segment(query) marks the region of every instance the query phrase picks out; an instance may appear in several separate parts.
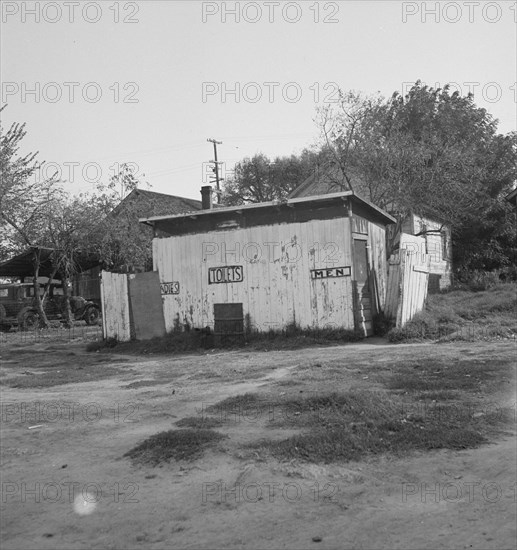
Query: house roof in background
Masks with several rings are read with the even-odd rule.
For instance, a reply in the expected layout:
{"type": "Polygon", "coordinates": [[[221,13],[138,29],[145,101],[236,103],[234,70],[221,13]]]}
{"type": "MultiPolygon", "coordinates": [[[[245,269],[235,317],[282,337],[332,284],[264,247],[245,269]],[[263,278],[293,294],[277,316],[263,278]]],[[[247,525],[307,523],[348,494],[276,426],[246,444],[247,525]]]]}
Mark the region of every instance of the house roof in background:
{"type": "Polygon", "coordinates": [[[178,196],[171,195],[145,190],[136,189],[135,192],[140,195],[152,201],[159,201],[159,208],[164,210],[168,213],[182,213],[195,210],[201,210],[202,206],[201,201],[178,196]]]}
{"type": "Polygon", "coordinates": [[[125,197],[113,211],[115,215],[125,208],[123,207],[132,201],[138,200],[139,203],[145,211],[145,204],[149,204],[149,211],[146,215],[165,215],[169,214],[173,215],[185,213],[202,209],[202,205],[201,201],[178,196],[170,195],[147,190],[135,189],[125,197]]]}
{"type": "MultiPolygon", "coordinates": [[[[289,199],[302,197],[317,196],[348,190],[348,185],[341,170],[337,164],[333,163],[324,167],[317,168],[314,173],[305,180],[289,195],[289,199]]],[[[353,170],[348,171],[355,185],[354,188],[360,190],[366,187],[364,180],[353,170]]]]}

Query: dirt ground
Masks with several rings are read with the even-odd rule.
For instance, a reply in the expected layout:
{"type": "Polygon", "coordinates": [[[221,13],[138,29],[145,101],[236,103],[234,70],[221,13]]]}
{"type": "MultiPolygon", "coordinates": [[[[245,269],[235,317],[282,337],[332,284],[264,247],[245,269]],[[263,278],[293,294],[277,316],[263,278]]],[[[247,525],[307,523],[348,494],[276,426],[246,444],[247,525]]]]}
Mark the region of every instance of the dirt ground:
{"type": "MultiPolygon", "coordinates": [[[[20,383],[14,388],[2,385],[2,481],[1,524],[3,549],[166,549],[220,548],[281,549],[425,549],[448,548],[507,549],[516,547],[517,456],[515,423],[481,448],[457,451],[445,450],[413,453],[404,457],[378,456],[359,462],[324,465],[266,459],[243,450],[243,443],[267,437],[285,438],[290,428],[271,426],[274,409],[254,416],[237,414],[217,430],[228,436],[194,462],[173,462],[157,467],[135,465],[123,455],[152,434],[176,428],[175,422],[185,417],[202,415],[207,406],[228,397],[254,391],[267,396],[325,390],[376,389],[388,361],[441,356],[445,362],[468,356],[487,361],[516,356],[515,342],[489,342],[444,344],[392,345],[374,340],[342,346],[268,352],[231,351],[169,357],[165,356],[137,357],[85,352],[82,340],[61,342],[2,342],[0,381],[39,376],[53,367],[58,378],[67,367],[84,371],[86,380],[38,388],[20,383]],[[105,378],[86,381],[91,368],[108,368],[105,378]]],[[[489,407],[515,408],[515,379],[502,381],[499,393],[479,398],[479,415],[489,407]]]]}

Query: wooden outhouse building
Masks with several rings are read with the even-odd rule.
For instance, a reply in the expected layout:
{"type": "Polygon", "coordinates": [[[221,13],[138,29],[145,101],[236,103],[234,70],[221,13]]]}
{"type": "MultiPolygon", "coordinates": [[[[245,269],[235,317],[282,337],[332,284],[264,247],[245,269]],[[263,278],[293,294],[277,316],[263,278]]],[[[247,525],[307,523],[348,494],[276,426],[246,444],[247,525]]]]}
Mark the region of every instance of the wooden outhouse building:
{"type": "Polygon", "coordinates": [[[153,251],[153,269],[159,273],[166,329],[216,327],[219,319],[234,319],[243,331],[248,329],[262,331],[281,329],[294,324],[301,328],[334,328],[357,329],[365,336],[373,334],[373,316],[384,308],[387,272],[385,242],[386,226],[395,221],[390,215],[350,191],[288,200],[284,202],[261,203],[235,207],[213,208],[206,198],[207,188],[203,188],[205,209],[188,214],[151,217],[139,220],[154,228],[153,251]]]}
{"type": "MultiPolygon", "coordinates": [[[[415,236],[421,236],[425,239],[420,250],[411,250],[416,253],[425,253],[431,256],[428,284],[428,292],[437,292],[451,286],[453,265],[452,250],[452,237],[451,226],[433,215],[426,212],[425,204],[421,206],[420,212],[412,212],[399,224],[390,227],[388,242],[392,245],[389,252],[394,252],[400,242],[402,233],[415,236]]],[[[335,166],[322,170],[318,170],[303,182],[288,197],[295,198],[318,196],[335,192],[340,189],[346,184],[340,171],[335,166]]],[[[356,188],[367,197],[368,185],[361,179],[360,175],[353,173],[356,188]]]]}

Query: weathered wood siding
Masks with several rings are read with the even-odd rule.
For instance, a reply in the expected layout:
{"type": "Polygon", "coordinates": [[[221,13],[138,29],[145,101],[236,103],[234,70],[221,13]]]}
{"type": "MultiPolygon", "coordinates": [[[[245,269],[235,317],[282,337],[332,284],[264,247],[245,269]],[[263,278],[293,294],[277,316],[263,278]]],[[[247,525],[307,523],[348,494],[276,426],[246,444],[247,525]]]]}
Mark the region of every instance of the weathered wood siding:
{"type": "MultiPolygon", "coordinates": [[[[302,327],[337,327],[354,328],[350,218],[342,218],[264,226],[153,239],[154,269],[159,272],[161,284],[174,283],[176,293],[163,295],[166,329],[170,332],[175,326],[214,327],[213,305],[217,303],[242,303],[245,318],[252,327],[261,331],[284,327],[293,322],[302,327]],[[209,269],[227,266],[242,267],[242,282],[209,284],[209,269]],[[334,268],[350,268],[350,276],[336,276],[334,268]],[[322,278],[315,278],[310,270],[328,270],[322,278]]],[[[381,252],[376,250],[371,260],[382,269],[381,252]]],[[[372,241],[382,240],[379,228],[372,229],[372,241]]]]}
{"type": "Polygon", "coordinates": [[[374,314],[384,310],[385,306],[387,279],[387,269],[386,246],[385,228],[382,226],[369,221],[368,224],[368,241],[369,261],[371,272],[371,281],[373,293],[374,305],[374,314]]]}
{"type": "Polygon", "coordinates": [[[403,327],[417,313],[423,310],[427,296],[430,259],[430,255],[419,252],[426,241],[422,238],[402,233],[401,238],[401,249],[390,257],[387,287],[385,314],[395,320],[397,327],[403,327]]]}
{"type": "Polygon", "coordinates": [[[103,339],[114,338],[120,341],[128,341],[131,339],[130,316],[127,275],[101,271],[101,299],[103,322],[103,339]]]}
{"type": "Polygon", "coordinates": [[[444,226],[441,222],[417,215],[414,215],[413,224],[415,233],[420,233],[423,223],[427,227],[427,231],[431,231],[424,236],[425,241],[422,252],[429,254],[430,258],[429,284],[431,292],[447,288],[452,284],[452,249],[451,232],[449,226],[444,226]],[[443,232],[432,233],[432,231],[441,231],[443,232]]]}

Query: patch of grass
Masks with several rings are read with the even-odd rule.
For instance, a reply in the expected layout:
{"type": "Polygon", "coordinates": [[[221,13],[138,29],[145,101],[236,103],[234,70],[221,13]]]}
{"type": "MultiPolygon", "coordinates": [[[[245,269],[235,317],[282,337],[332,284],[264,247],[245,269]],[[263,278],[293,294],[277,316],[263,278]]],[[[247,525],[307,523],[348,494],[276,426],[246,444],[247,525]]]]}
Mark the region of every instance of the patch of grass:
{"type": "Polygon", "coordinates": [[[266,350],[287,350],[296,349],[318,345],[334,345],[341,343],[355,342],[363,339],[363,335],[359,331],[344,329],[302,329],[294,325],[290,325],[284,330],[273,330],[266,332],[252,332],[247,335],[247,349],[251,349],[259,351],[266,350]]]}
{"type": "Polygon", "coordinates": [[[156,337],[149,340],[141,341],[137,340],[129,342],[119,342],[113,339],[110,339],[99,342],[93,342],[87,346],[87,351],[96,351],[101,350],[108,351],[113,350],[119,353],[139,355],[181,353],[196,353],[205,349],[210,343],[207,339],[207,335],[201,331],[193,330],[184,332],[176,331],[169,333],[162,337],[156,337]]]}
{"type": "Polygon", "coordinates": [[[184,429],[182,430],[170,430],[165,432],[161,432],[152,436],[123,455],[129,458],[136,464],[145,464],[154,466],[174,460],[194,460],[202,456],[205,450],[212,446],[225,436],[217,432],[207,429],[184,429]]]}
{"type": "MultiPolygon", "coordinates": [[[[488,393],[499,389],[514,376],[512,359],[459,358],[447,363],[434,357],[411,360],[388,363],[381,374],[375,375],[386,385],[387,391],[356,391],[275,396],[268,402],[269,410],[274,412],[274,421],[270,412],[266,417],[271,427],[288,427],[301,430],[298,434],[282,440],[268,439],[253,442],[246,447],[282,460],[296,459],[325,463],[358,460],[366,456],[387,453],[396,454],[442,448],[455,449],[472,448],[488,441],[514,418],[514,411],[488,406],[483,409],[477,396],[482,392],[488,393]],[[386,376],[386,370],[391,370],[391,375],[386,376]]],[[[234,397],[225,404],[243,408],[267,402],[256,393],[234,397]]]]}
{"type": "Polygon", "coordinates": [[[180,427],[184,427],[200,429],[208,429],[220,427],[224,424],[221,419],[210,417],[204,416],[200,416],[186,417],[176,422],[176,425],[180,427]]]}
{"type": "Polygon", "coordinates": [[[408,424],[401,428],[396,424],[387,424],[374,430],[362,429],[351,431],[344,429],[334,430],[306,435],[298,435],[282,441],[272,441],[267,446],[272,455],[280,459],[304,459],[313,462],[329,462],[358,460],[369,454],[379,454],[415,450],[426,450],[446,448],[455,449],[464,449],[478,446],[487,441],[480,433],[463,428],[453,428],[447,427],[445,432],[442,426],[433,426],[427,427],[408,424]]]}
{"type": "Polygon", "coordinates": [[[499,386],[503,380],[513,378],[514,362],[506,359],[500,359],[492,361],[485,361],[477,359],[466,358],[462,360],[458,360],[451,364],[445,364],[434,359],[427,359],[416,362],[410,361],[388,365],[396,372],[385,381],[386,386],[391,389],[413,392],[433,392],[457,390],[472,391],[489,391],[499,386]]]}
{"type": "MultiPolygon", "coordinates": [[[[283,330],[273,330],[266,332],[248,332],[245,338],[223,338],[220,347],[232,349],[242,349],[260,351],[295,349],[317,345],[334,345],[338,343],[353,342],[361,340],[364,336],[358,331],[342,329],[302,329],[296,326],[290,326],[283,330]]],[[[108,352],[113,350],[119,353],[141,355],[151,354],[192,353],[204,352],[207,348],[215,348],[214,336],[206,331],[196,329],[183,332],[174,331],[162,337],[144,341],[118,342],[113,339],[102,341],[92,342],[85,348],[91,352],[103,351],[108,352]]]]}
{"type": "Polygon", "coordinates": [[[348,392],[325,394],[303,398],[293,398],[277,404],[285,411],[281,423],[289,422],[292,427],[309,428],[308,433],[301,433],[283,440],[261,440],[246,446],[270,455],[281,460],[299,459],[314,462],[333,462],[358,460],[367,455],[389,453],[399,454],[415,450],[425,450],[445,448],[460,449],[475,447],[487,441],[487,432],[493,433],[493,427],[502,421],[499,417],[475,416],[471,415],[461,418],[454,414],[437,414],[408,413],[408,406],[398,396],[380,392],[348,392]]]}
{"type": "Polygon", "coordinates": [[[428,303],[425,310],[416,315],[404,327],[394,328],[388,332],[388,339],[394,343],[411,341],[434,340],[450,341],[457,340],[516,339],[517,333],[517,287],[513,284],[507,283],[495,285],[487,290],[477,292],[469,289],[455,290],[444,293],[429,296],[428,303]]]}
{"type": "Polygon", "coordinates": [[[247,393],[241,395],[233,396],[225,399],[213,405],[211,405],[206,408],[206,412],[211,413],[216,413],[241,411],[255,408],[263,405],[265,400],[263,396],[255,393],[247,393]]]}
{"type": "Polygon", "coordinates": [[[75,364],[58,365],[54,366],[43,372],[36,373],[38,374],[18,376],[4,380],[0,384],[15,388],[43,388],[72,383],[88,382],[101,380],[123,374],[128,374],[129,370],[123,370],[111,366],[96,364],[93,365],[89,364],[81,365],[75,364]]]}

